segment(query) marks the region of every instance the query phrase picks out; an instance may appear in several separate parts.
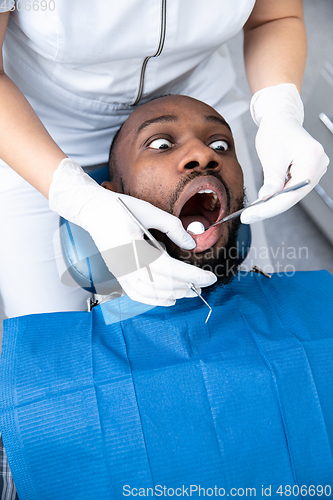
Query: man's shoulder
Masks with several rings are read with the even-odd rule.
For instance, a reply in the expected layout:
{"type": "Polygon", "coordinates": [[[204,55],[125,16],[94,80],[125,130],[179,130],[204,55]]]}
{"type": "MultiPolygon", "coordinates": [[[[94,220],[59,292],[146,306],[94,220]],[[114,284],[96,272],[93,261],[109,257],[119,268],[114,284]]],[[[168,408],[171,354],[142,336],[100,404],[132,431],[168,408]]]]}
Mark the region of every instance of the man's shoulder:
{"type": "Polygon", "coordinates": [[[253,314],[269,317],[275,316],[278,321],[287,330],[291,331],[300,338],[313,338],[325,337],[333,338],[333,277],[328,271],[301,271],[293,273],[275,273],[269,278],[259,274],[251,273],[233,282],[233,293],[238,294],[241,308],[253,314]]]}
{"type": "Polygon", "coordinates": [[[317,286],[321,289],[324,287],[333,287],[333,277],[328,271],[324,270],[318,270],[316,271],[297,271],[282,273],[274,273],[271,275],[275,283],[279,283],[279,286],[292,286],[293,288],[297,288],[301,286],[317,286]]]}
{"type": "Polygon", "coordinates": [[[326,307],[333,304],[333,276],[327,271],[324,270],[320,271],[301,271],[290,273],[273,273],[269,279],[263,279],[256,274],[256,280],[262,290],[273,298],[281,300],[284,299],[290,301],[290,305],[300,302],[303,308],[308,306],[312,308],[316,304],[321,307],[326,307]]]}
{"type": "Polygon", "coordinates": [[[301,297],[303,299],[307,298],[311,302],[321,300],[333,300],[329,291],[333,292],[333,277],[328,271],[323,270],[319,271],[298,271],[290,273],[274,273],[267,277],[259,273],[247,272],[239,275],[232,283],[234,292],[248,294],[258,288],[274,296],[282,295],[295,298],[296,299],[301,297]]]}

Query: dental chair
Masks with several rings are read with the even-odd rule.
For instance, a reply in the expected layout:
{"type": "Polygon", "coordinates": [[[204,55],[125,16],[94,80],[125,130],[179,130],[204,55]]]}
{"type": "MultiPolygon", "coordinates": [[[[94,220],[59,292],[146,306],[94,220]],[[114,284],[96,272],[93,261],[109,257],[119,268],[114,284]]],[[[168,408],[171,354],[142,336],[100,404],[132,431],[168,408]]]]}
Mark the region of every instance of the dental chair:
{"type": "MultiPolygon", "coordinates": [[[[115,297],[122,295],[122,290],[118,282],[112,273],[108,269],[92,238],[87,231],[61,217],[60,220],[60,230],[61,248],[67,271],[61,277],[63,283],[73,286],[79,286],[92,294],[92,298],[88,300],[88,310],[102,301],[107,300],[108,296],[115,297]]],[[[250,226],[241,224],[238,234],[237,247],[239,258],[239,263],[244,261],[249,251],[251,243],[251,233],[250,226]]],[[[88,173],[94,180],[100,184],[104,181],[109,180],[109,174],[107,165],[88,173]]]]}

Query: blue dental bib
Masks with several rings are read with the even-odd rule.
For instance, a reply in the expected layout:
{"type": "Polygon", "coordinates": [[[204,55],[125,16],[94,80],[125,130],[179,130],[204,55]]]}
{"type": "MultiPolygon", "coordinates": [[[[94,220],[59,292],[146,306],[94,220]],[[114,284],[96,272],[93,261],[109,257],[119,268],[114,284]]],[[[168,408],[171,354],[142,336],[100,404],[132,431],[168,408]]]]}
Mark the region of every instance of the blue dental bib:
{"type": "Polygon", "coordinates": [[[170,308],[144,306],[125,297],[95,307],[91,313],[71,312],[34,315],[6,320],[0,372],[0,429],[20,500],[116,500],[134,496],[160,498],[170,497],[245,496],[246,488],[255,489],[255,497],[286,498],[333,498],[333,278],[328,272],[300,272],[291,277],[275,275],[270,279],[255,273],[235,279],[231,284],[210,294],[208,300],[214,311],[205,326],[207,309],[199,298],[180,300],[170,308]],[[325,494],[308,494],[310,485],[326,487],[325,494]],[[293,495],[278,493],[289,486],[293,495]]]}

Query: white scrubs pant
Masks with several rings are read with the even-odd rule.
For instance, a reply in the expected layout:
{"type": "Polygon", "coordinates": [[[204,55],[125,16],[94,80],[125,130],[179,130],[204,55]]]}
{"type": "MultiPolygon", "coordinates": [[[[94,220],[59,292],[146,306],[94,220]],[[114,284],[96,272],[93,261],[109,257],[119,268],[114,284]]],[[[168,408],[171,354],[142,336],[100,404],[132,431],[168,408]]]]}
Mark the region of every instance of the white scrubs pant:
{"type": "MultiPolygon", "coordinates": [[[[59,216],[48,208],[48,201],[29,184],[5,164],[0,163],[0,291],[3,300],[6,317],[14,317],[28,314],[61,311],[86,310],[86,300],[90,294],[81,288],[62,285],[59,275],[57,261],[61,260],[61,254],[59,240],[54,246],[54,240],[59,239],[59,216]]],[[[240,119],[232,121],[231,125],[235,139],[237,155],[245,174],[245,182],[250,202],[256,198],[256,190],[250,160],[240,119]]],[[[258,223],[252,226],[252,245],[259,249],[267,246],[262,223],[258,223]]],[[[259,258],[252,259],[251,255],[245,260],[249,269],[254,263],[263,268],[271,263],[267,260],[261,262],[259,258]]]]}

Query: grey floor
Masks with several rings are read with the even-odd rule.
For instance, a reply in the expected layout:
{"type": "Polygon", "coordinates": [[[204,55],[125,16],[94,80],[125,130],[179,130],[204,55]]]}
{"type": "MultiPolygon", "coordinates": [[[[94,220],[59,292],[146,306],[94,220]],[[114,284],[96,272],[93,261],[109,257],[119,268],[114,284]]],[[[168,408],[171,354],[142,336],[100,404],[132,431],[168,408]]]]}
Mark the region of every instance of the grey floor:
{"type": "MultiPolygon", "coordinates": [[[[296,206],[286,213],[265,222],[265,227],[270,255],[277,270],[291,266],[296,270],[312,270],[325,269],[333,274],[333,247],[317,228],[300,206],[296,206]]],[[[308,59],[303,86],[302,96],[305,104],[310,99],[317,77],[324,60],[333,52],[333,0],[304,0],[305,18],[308,35],[308,59]]],[[[237,73],[238,85],[249,100],[251,96],[246,80],[242,57],[242,33],[228,43],[237,73]]],[[[254,140],[256,132],[256,127],[252,121],[250,114],[246,113],[243,118],[244,126],[248,142],[252,162],[255,167],[257,186],[261,187],[262,171],[254,147],[254,140]]],[[[0,297],[0,336],[2,332],[2,322],[4,315],[0,297]]]]}

